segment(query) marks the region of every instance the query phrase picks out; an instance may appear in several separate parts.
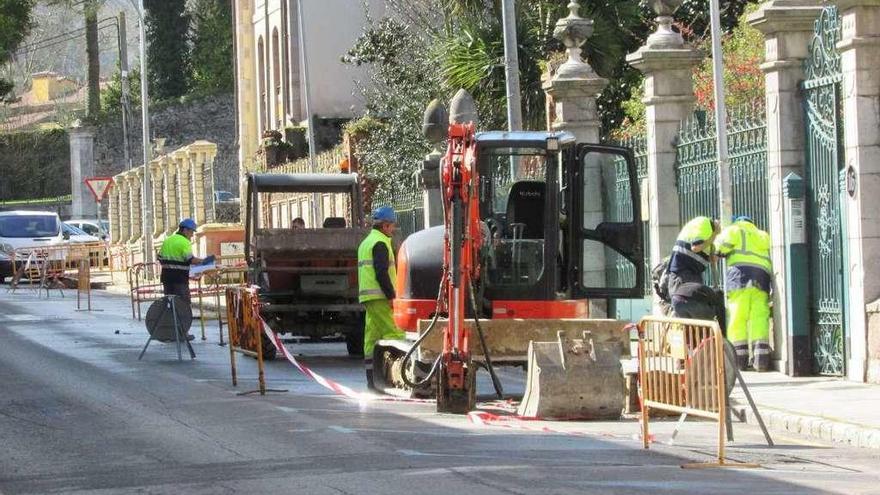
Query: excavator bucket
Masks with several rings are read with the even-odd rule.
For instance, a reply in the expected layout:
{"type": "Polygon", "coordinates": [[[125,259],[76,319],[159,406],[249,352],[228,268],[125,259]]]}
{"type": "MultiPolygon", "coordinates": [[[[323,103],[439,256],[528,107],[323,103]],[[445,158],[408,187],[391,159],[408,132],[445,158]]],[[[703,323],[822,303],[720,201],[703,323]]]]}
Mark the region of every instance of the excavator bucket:
{"type": "Polygon", "coordinates": [[[621,362],[621,348],[618,344],[598,341],[588,331],[583,333],[583,338],[568,338],[563,332],[559,332],[556,341],[544,342],[531,342],[528,351],[527,380],[525,393],[518,410],[519,416],[549,419],[619,419],[626,401],[625,383],[621,362]]]}

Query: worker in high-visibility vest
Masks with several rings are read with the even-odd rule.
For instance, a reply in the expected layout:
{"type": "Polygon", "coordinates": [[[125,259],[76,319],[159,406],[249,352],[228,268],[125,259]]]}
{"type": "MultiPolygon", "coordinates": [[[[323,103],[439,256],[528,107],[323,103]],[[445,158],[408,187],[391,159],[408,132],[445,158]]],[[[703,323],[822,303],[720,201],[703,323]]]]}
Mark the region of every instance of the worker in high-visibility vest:
{"type": "Polygon", "coordinates": [[[771,239],[768,233],[758,228],[748,216],[739,216],[734,219],[734,223],[723,230],[715,240],[716,254],[727,259],[727,304],[728,316],[727,337],[735,348],[738,368],[744,369],[749,366],[751,348],[751,365],[758,371],[767,371],[770,367],[769,329],[770,325],[770,294],[772,287],[771,239]]]}
{"type": "Polygon", "coordinates": [[[396,294],[395,290],[396,276],[395,258],[392,246],[391,239],[396,227],[397,218],[394,209],[389,206],[379,206],[372,214],[373,227],[369,235],[363,240],[358,249],[358,273],[359,301],[364,304],[366,311],[366,319],[364,335],[364,359],[368,387],[373,389],[373,352],[376,342],[383,339],[405,339],[405,333],[397,328],[393,318],[392,305],[396,294]]]}
{"type": "Polygon", "coordinates": [[[203,263],[202,259],[193,256],[191,240],[197,228],[196,222],[191,217],[180,221],[177,232],[166,238],[162,244],[158,256],[161,267],[160,280],[163,286],[164,295],[175,295],[190,305],[189,277],[191,265],[203,263]]]}
{"type": "Polygon", "coordinates": [[[675,295],[680,285],[686,283],[703,283],[703,273],[710,266],[713,242],[716,236],[720,231],[720,225],[717,220],[704,216],[698,216],[689,221],[681,230],[675,242],[669,262],[668,293],[670,297],[675,295]]]}

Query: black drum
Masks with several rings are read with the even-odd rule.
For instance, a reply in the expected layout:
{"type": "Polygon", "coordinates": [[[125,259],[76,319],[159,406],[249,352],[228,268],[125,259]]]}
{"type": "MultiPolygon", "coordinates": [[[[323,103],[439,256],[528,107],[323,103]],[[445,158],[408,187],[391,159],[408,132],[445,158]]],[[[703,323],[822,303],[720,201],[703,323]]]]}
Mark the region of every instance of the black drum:
{"type": "Polygon", "coordinates": [[[175,342],[175,338],[174,331],[175,327],[174,316],[176,312],[180,335],[180,341],[186,341],[189,330],[191,328],[193,316],[190,305],[178,298],[173,298],[165,297],[152,303],[148,308],[145,319],[146,327],[153,339],[163,342],[175,342]],[[174,301],[172,309],[172,298],[174,301]]]}

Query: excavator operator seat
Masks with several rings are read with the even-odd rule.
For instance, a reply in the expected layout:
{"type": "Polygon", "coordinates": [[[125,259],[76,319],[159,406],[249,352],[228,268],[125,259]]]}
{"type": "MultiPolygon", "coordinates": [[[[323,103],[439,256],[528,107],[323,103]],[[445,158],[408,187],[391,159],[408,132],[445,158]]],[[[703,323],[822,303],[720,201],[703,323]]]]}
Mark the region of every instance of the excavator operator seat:
{"type": "Polygon", "coordinates": [[[546,183],[539,181],[520,181],[512,184],[509,192],[506,213],[507,224],[512,227],[516,224],[521,224],[520,232],[515,232],[511,227],[509,236],[521,239],[544,239],[544,220],[546,183]]]}

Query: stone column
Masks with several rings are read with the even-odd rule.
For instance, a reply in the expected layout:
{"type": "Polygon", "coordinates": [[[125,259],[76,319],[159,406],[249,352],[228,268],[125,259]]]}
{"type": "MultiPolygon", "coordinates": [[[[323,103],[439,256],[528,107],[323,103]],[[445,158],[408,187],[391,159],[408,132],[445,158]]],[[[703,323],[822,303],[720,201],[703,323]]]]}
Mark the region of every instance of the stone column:
{"type": "Polygon", "coordinates": [[[172,159],[176,168],[177,178],[177,187],[176,191],[180,218],[190,218],[193,216],[192,207],[192,191],[189,156],[183,147],[172,154],[172,159]]]}
{"type": "Polygon", "coordinates": [[[769,231],[772,241],[772,253],[774,272],[773,347],[778,370],[788,370],[787,351],[788,320],[786,275],[783,179],[792,172],[804,177],[805,125],[802,98],[799,93],[799,84],[804,78],[804,62],[808,55],[808,47],[814,28],[814,23],[821,11],[820,0],[771,0],[763,3],[759,9],[748,17],[749,23],[765,35],[765,56],[762,68],[765,74],[767,143],[768,202],[769,231]]]}
{"type": "Polygon", "coordinates": [[[131,208],[131,193],[128,180],[128,176],[131,172],[127,172],[118,176],[118,180],[115,187],[118,191],[119,197],[119,234],[118,243],[127,244],[131,236],[130,226],[131,224],[130,212],[131,208]]]}
{"type": "MultiPolygon", "coordinates": [[[[241,0],[233,2],[236,30],[235,28],[236,76],[238,141],[239,147],[239,196],[241,200],[241,218],[243,223],[245,216],[246,174],[254,169],[256,164],[255,155],[259,145],[258,101],[256,50],[256,42],[253,18],[255,11],[255,0],[241,0]]],[[[296,47],[295,26],[295,8],[291,8],[290,47],[296,47]]],[[[295,53],[291,52],[290,61],[294,61],[290,66],[298,67],[298,59],[295,53]]],[[[291,90],[299,88],[299,84],[291,84],[291,90]]],[[[290,7],[294,6],[295,2],[290,2],[290,7]]],[[[300,108],[295,103],[293,109],[300,108]]]]}
{"type": "Polygon", "coordinates": [[[152,234],[154,241],[160,241],[166,229],[166,218],[164,212],[165,208],[163,191],[164,187],[164,179],[161,164],[158,160],[152,160],[149,167],[152,184],[153,203],[152,205],[154,222],[152,234]]]}
{"type": "Polygon", "coordinates": [[[71,214],[73,218],[97,218],[97,204],[94,197],[85,184],[84,179],[95,176],[94,145],[94,132],[91,128],[79,127],[71,127],[69,131],[70,161],[70,168],[72,203],[71,214]]]}
{"type": "Polygon", "coordinates": [[[880,79],[876,70],[880,62],[880,3],[876,0],[837,0],[837,4],[842,18],[842,38],[838,46],[841,57],[843,78],[842,85],[845,172],[848,192],[844,193],[847,244],[845,278],[848,283],[847,320],[849,339],[849,360],[847,364],[848,379],[865,382],[867,371],[867,327],[866,306],[880,297],[880,205],[880,113],[880,79]]]}
{"type": "Polygon", "coordinates": [[[120,197],[119,184],[121,180],[121,176],[118,175],[114,177],[114,187],[112,187],[109,193],[108,216],[108,221],[110,225],[110,243],[115,244],[120,242],[120,197]]]}
{"type": "MultiPolygon", "coordinates": [[[[647,193],[648,211],[642,212],[649,225],[649,237],[646,241],[646,250],[652,267],[661,262],[664,257],[669,255],[680,228],[679,207],[675,167],[677,159],[676,141],[683,121],[692,114],[695,101],[692,77],[693,69],[702,59],[703,53],[685,43],[681,35],[671,29],[672,13],[681,2],[677,0],[667,0],[663,2],[651,2],[657,10],[657,30],[638,51],[627,56],[627,62],[644,74],[644,101],[646,108],[646,137],[648,177],[642,191],[647,193]]],[[[654,304],[654,310],[659,312],[659,305],[654,304]]]]}
{"type": "MultiPolygon", "coordinates": [[[[553,36],[560,40],[568,50],[568,60],[559,67],[555,75],[543,84],[546,94],[554,103],[554,119],[551,129],[573,133],[578,143],[600,143],[600,119],[597,106],[597,97],[606,86],[608,81],[598,76],[589,64],[581,58],[581,47],[593,33],[593,20],[579,17],[580,6],[575,0],[568,4],[569,12],[568,16],[558,21],[553,36]]],[[[605,264],[604,249],[587,252],[583,263],[584,277],[590,281],[590,285],[604,286],[606,265],[605,264]]],[[[590,316],[598,318],[606,317],[608,304],[604,301],[590,301],[590,316]]],[[[601,181],[585,181],[588,187],[593,185],[596,190],[587,192],[585,197],[602,198],[601,181]]],[[[591,218],[603,212],[596,211],[596,204],[585,204],[585,218],[591,218]]],[[[598,171],[586,170],[585,175],[598,177],[598,171]]],[[[601,211],[601,203],[597,206],[601,211]]]]}
{"type": "Polygon", "coordinates": [[[214,221],[214,210],[213,161],[217,147],[214,143],[199,140],[193,143],[187,147],[191,167],[192,197],[194,218],[198,224],[210,223],[214,221]]]}
{"type": "Polygon", "coordinates": [[[163,194],[166,208],[165,212],[166,214],[165,231],[166,235],[170,235],[174,233],[181,219],[178,207],[176,189],[177,191],[177,181],[176,168],[174,162],[166,156],[161,158],[161,165],[164,174],[163,185],[164,183],[163,194]]]}
{"type": "Polygon", "coordinates": [[[130,233],[129,242],[134,243],[138,242],[141,238],[143,233],[143,225],[142,204],[141,200],[142,192],[143,166],[132,170],[128,177],[128,183],[130,194],[130,233]]]}

